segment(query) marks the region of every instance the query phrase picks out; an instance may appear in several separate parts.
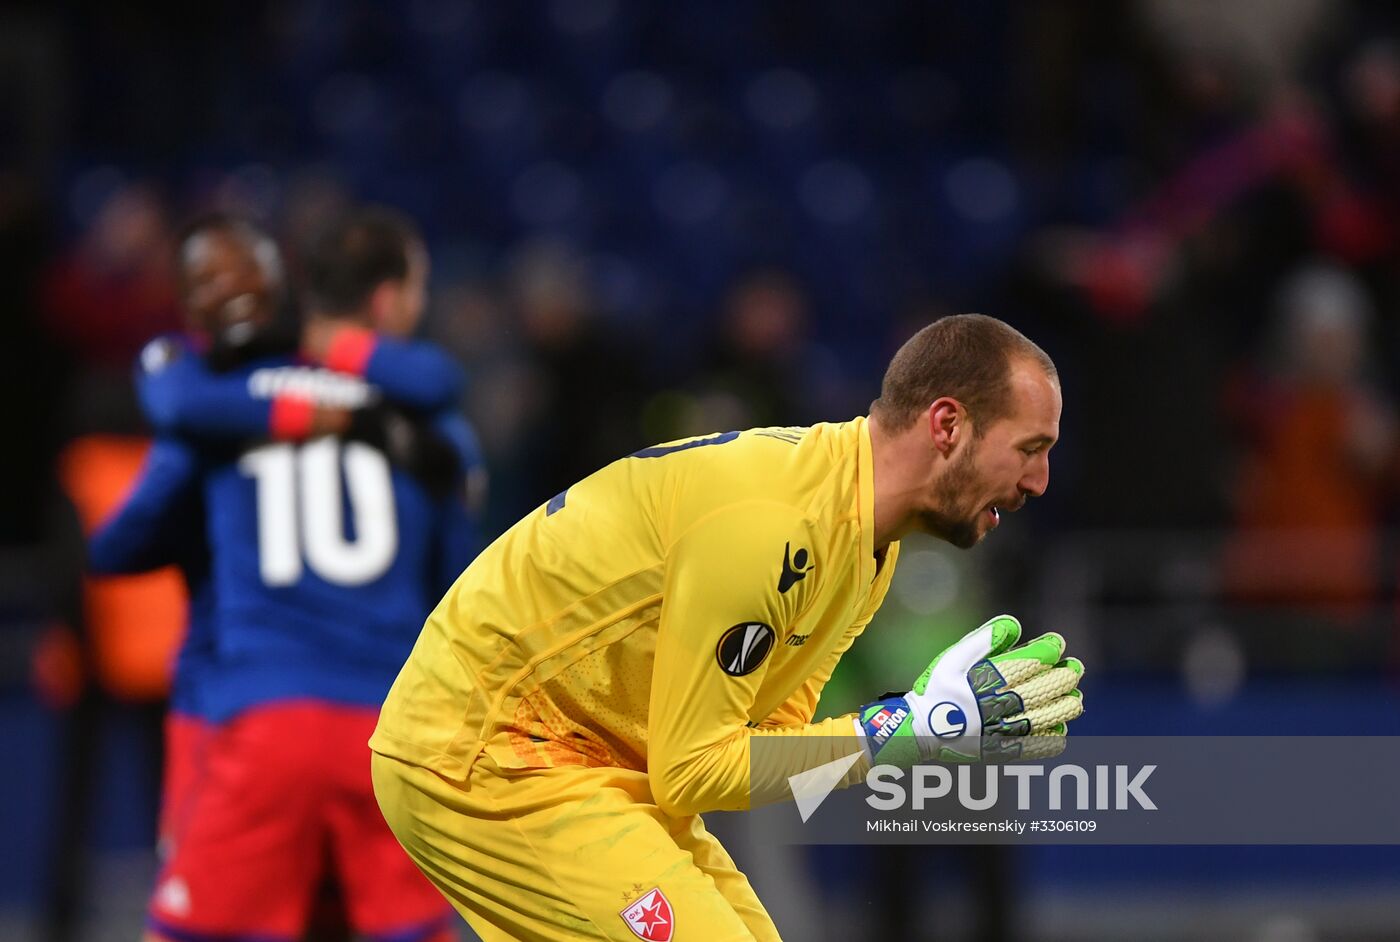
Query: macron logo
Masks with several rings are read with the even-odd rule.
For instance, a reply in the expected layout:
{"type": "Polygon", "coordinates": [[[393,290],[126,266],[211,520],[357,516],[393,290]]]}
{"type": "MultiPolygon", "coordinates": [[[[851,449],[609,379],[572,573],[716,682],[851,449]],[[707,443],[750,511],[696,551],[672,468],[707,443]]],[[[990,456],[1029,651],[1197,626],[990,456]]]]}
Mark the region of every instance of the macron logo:
{"type": "Polygon", "coordinates": [[[790,542],[785,544],[784,557],[778,587],[780,594],[784,594],[798,582],[805,578],[808,573],[814,566],[809,564],[809,554],[807,549],[799,548],[795,554],[791,553],[790,542]]]}
{"type": "Polygon", "coordinates": [[[811,817],[864,753],[859,751],[847,756],[788,777],[790,789],[798,808],[801,819],[804,823],[811,817]]]}

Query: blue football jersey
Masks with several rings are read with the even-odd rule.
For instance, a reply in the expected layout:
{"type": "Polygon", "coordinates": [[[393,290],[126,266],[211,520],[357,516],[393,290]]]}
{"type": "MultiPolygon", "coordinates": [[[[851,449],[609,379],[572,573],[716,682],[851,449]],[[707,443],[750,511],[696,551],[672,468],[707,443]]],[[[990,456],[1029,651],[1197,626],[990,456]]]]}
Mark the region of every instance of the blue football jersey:
{"type": "MultiPolygon", "coordinates": [[[[264,428],[268,402],[284,394],[323,404],[352,409],[375,400],[381,392],[364,380],[287,358],[268,359],[229,373],[209,374],[191,347],[172,337],[144,352],[137,379],[144,397],[175,409],[192,438],[159,440],[140,486],[92,550],[93,567],[126,572],[179,560],[195,575],[204,564],[210,577],[192,585],[191,633],[181,651],[174,685],[184,709],[219,722],[258,702],[303,698],[377,706],[411,647],[428,611],[480,548],[478,527],[459,498],[434,499],[411,477],[366,443],[326,437],[299,444],[248,437],[264,428]],[[209,555],[173,560],[152,554],[158,537],[194,524],[209,555]]],[[[466,477],[479,471],[480,455],[467,422],[446,409],[431,419],[441,435],[456,447],[466,477]]],[[[393,384],[413,361],[384,357],[380,369],[393,384]]]]}
{"type": "MultiPolygon", "coordinates": [[[[217,720],[255,703],[300,697],[378,706],[412,647],[428,612],[468,561],[476,540],[464,536],[474,530],[460,499],[433,499],[413,477],[390,463],[383,453],[363,442],[324,436],[304,443],[268,442],[205,456],[202,485],[217,607],[217,670],[202,695],[217,720]]],[[[262,362],[242,372],[254,397],[292,393],[319,403],[351,407],[370,400],[373,391],[362,379],[284,360],[262,362]]]]}
{"type": "MultiPolygon", "coordinates": [[[[136,363],[136,389],[143,412],[157,432],[200,442],[215,442],[241,436],[263,436],[273,434],[273,396],[249,393],[246,371],[221,373],[211,370],[200,353],[201,343],[188,334],[172,333],[153,338],[142,351],[136,363]]],[[[464,372],[441,347],[431,342],[376,336],[362,378],[387,400],[421,415],[437,415],[455,410],[465,382],[464,372]]],[[[295,387],[283,391],[296,395],[295,387]]]]}

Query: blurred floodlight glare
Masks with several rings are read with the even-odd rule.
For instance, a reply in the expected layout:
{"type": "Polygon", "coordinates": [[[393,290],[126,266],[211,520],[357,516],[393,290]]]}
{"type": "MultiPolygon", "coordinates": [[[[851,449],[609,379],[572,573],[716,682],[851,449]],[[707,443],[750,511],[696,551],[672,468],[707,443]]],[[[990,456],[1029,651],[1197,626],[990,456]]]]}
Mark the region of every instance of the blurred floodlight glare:
{"type": "Polygon", "coordinates": [[[1229,702],[1238,694],[1246,679],[1246,664],[1243,649],[1235,635],[1217,626],[1210,626],[1203,629],[1190,639],[1184,653],[1182,667],[1185,685],[1189,695],[1196,704],[1205,707],[1219,706],[1229,702]]]}
{"type": "Polygon", "coordinates": [[[630,259],[620,254],[600,253],[589,258],[588,263],[600,302],[605,309],[615,311],[622,315],[631,315],[639,312],[647,306],[646,287],[642,273],[630,259]]]}
{"type": "Polygon", "coordinates": [[[376,125],[382,123],[381,92],[373,80],[365,76],[351,73],[343,73],[329,77],[315,92],[312,105],[313,119],[322,130],[333,135],[354,135],[373,130],[376,125]]]}
{"type": "Polygon", "coordinates": [[[968,220],[981,223],[992,223],[1007,217],[1015,210],[1018,200],[1018,190],[1015,178],[1007,167],[999,161],[987,158],[971,158],[955,164],[948,172],[945,183],[946,195],[953,209],[968,220]]]}
{"type": "Polygon", "coordinates": [[[721,211],[728,195],[728,187],[722,176],[712,168],[700,162],[688,161],[674,166],[665,171],[656,183],[654,198],[659,213],[670,220],[685,225],[696,225],[712,219],[721,211]]]}
{"type": "Polygon", "coordinates": [[[277,173],[270,165],[260,163],[242,165],[223,180],[218,189],[217,202],[225,210],[263,220],[270,219],[280,204],[282,195],[280,179],[277,173]]]}
{"type": "Polygon", "coordinates": [[[578,176],[572,169],[556,161],[543,161],[530,166],[516,178],[511,191],[511,204],[516,214],[522,221],[534,225],[546,226],[563,222],[572,216],[579,208],[582,190],[578,176]]]}
{"type": "Polygon", "coordinates": [[[842,160],[829,160],[817,164],[804,173],[799,184],[799,192],[803,205],[814,218],[826,223],[836,225],[854,222],[870,212],[874,199],[874,187],[869,177],[852,163],[842,160]]]}
{"type": "Polygon", "coordinates": [[[797,129],[811,120],[817,105],[817,92],[812,82],[799,72],[789,69],[773,69],[761,73],[752,80],[745,92],[745,105],[750,116],[756,123],[773,130],[784,131],[797,129]]]}
{"type": "Polygon", "coordinates": [[[506,131],[521,124],[525,117],[529,103],[529,92],[524,83],[514,75],[498,71],[488,71],[474,76],[463,88],[459,101],[459,118],[470,128],[478,133],[488,134],[506,131]]]}
{"type": "Polygon", "coordinates": [[[1252,942],[1319,942],[1321,936],[1316,927],[1309,922],[1296,915],[1284,913],[1271,916],[1266,919],[1252,938],[1252,942]]]}
{"type": "Polygon", "coordinates": [[[604,91],[601,104],[603,113],[612,124],[625,131],[635,133],[649,131],[660,125],[671,111],[673,97],[670,85],[664,78],[653,72],[639,70],[620,74],[610,81],[604,91]]]}
{"type": "Polygon", "coordinates": [[[955,112],[960,98],[958,87],[946,76],[928,67],[917,67],[901,72],[890,81],[888,95],[889,107],[896,119],[912,128],[925,129],[938,126],[955,112]]]}
{"type": "Polygon", "coordinates": [[[408,20],[414,30],[426,36],[437,37],[458,33],[464,29],[474,13],[473,4],[467,0],[413,0],[408,6],[408,20]]]}
{"type": "Polygon", "coordinates": [[[565,32],[581,35],[599,32],[609,26],[617,14],[618,5],[616,0],[552,0],[549,6],[549,20],[558,29],[565,32]]]}
{"type": "Polygon", "coordinates": [[[934,548],[923,548],[901,555],[892,580],[891,591],[902,606],[915,615],[933,615],[945,609],[956,601],[961,590],[962,576],[957,564],[946,553],[934,548]]]}

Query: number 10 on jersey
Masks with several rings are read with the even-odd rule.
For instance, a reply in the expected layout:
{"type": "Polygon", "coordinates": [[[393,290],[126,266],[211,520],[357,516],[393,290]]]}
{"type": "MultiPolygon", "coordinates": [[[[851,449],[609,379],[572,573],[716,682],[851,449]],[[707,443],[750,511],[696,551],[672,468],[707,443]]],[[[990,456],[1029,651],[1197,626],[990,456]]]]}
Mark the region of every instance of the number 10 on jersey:
{"type": "Polygon", "coordinates": [[[363,443],[324,438],[300,446],[287,443],[268,444],[248,451],[239,461],[239,471],[255,480],[258,527],[259,564],[262,581],[272,587],[296,585],[306,567],[327,582],[344,586],[364,585],[382,576],[392,564],[399,544],[391,472],[383,454],[363,443]],[[347,539],[343,508],[348,498],[355,538],[347,539]]]}

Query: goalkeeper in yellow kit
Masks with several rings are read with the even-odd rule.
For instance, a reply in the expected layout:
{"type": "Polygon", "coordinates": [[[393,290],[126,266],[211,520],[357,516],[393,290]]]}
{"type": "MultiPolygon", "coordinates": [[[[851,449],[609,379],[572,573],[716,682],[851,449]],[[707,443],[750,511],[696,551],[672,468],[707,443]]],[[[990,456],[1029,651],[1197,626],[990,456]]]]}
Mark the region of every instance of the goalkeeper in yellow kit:
{"type": "Polygon", "coordinates": [[[1048,483],[1048,452],[1057,439],[1061,400],[1056,369],[1039,347],[998,319],[962,314],[934,322],[910,339],[892,360],[869,417],[837,424],[727,432],[646,449],[595,472],[522,519],[476,559],[432,613],[387,699],[371,744],[375,793],[390,826],[416,862],[485,940],[634,940],[677,942],[778,939],[776,929],[742,873],[702,824],[700,812],[748,807],[750,744],[763,737],[813,737],[812,766],[850,753],[853,738],[881,762],[915,762],[950,733],[988,743],[1051,731],[1079,713],[1077,660],[1061,660],[1063,640],[1052,634],[1009,652],[1020,631],[1013,618],[995,618],[941,655],[907,695],[878,701],[856,714],[811,722],[821,688],[886,596],[902,535],[917,529],[968,548],[1048,483]],[[1030,674],[1039,674],[1034,698],[1011,687],[1030,674]]]}

